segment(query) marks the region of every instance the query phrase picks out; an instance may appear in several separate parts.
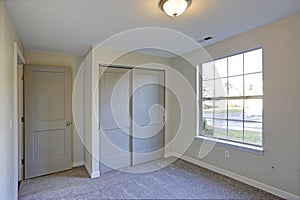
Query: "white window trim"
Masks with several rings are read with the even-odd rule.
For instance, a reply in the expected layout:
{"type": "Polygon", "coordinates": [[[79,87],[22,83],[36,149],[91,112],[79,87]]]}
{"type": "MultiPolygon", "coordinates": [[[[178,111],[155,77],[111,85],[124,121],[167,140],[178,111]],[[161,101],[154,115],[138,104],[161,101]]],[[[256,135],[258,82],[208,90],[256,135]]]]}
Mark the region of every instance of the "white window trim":
{"type": "Polygon", "coordinates": [[[260,155],[263,155],[264,153],[264,148],[262,147],[255,146],[247,144],[240,143],[226,140],[224,140],[216,138],[209,137],[201,135],[199,135],[195,137],[195,139],[201,141],[216,142],[216,145],[219,146],[227,147],[231,148],[248,152],[253,153],[260,155]]]}
{"type": "MultiPolygon", "coordinates": [[[[196,133],[197,131],[195,138],[196,140],[203,141],[216,142],[216,145],[221,146],[227,147],[235,149],[262,155],[264,154],[264,119],[263,119],[262,126],[262,144],[261,146],[248,144],[247,143],[235,142],[230,140],[215,138],[217,137],[211,137],[203,135],[200,128],[202,120],[201,117],[201,113],[202,113],[201,109],[202,89],[199,83],[203,81],[200,77],[202,64],[213,61],[241,54],[260,49],[262,49],[262,72],[263,80],[264,80],[264,52],[262,47],[255,47],[257,48],[250,49],[233,54],[214,59],[201,63],[196,66],[196,84],[197,100],[196,105],[197,103],[196,114],[197,118],[196,125],[196,133]]],[[[263,100],[264,93],[263,91],[262,99],[263,100]]],[[[263,118],[264,118],[264,110],[263,112],[263,118]]],[[[263,81],[263,85],[264,85],[264,81],[263,81]]]]}

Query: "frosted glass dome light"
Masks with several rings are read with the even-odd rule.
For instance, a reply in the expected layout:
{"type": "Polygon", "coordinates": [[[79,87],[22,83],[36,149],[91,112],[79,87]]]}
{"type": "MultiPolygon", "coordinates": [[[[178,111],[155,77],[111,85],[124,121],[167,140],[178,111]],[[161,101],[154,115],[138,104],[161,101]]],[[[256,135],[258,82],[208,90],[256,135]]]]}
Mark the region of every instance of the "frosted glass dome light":
{"type": "Polygon", "coordinates": [[[184,13],[186,9],[190,6],[191,2],[191,0],[160,0],[159,5],[160,8],[168,15],[172,17],[176,17],[179,16],[184,13]]]}

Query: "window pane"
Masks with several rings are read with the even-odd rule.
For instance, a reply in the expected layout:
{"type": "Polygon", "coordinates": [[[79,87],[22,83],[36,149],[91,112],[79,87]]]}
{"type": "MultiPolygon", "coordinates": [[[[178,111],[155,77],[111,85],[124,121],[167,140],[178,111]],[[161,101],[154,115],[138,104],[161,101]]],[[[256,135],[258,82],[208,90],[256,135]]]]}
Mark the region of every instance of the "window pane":
{"type": "Polygon", "coordinates": [[[243,142],[243,122],[237,121],[232,121],[228,120],[228,139],[231,140],[241,142],[243,142]]]}
{"type": "Polygon", "coordinates": [[[245,100],[245,118],[243,118],[247,121],[263,122],[262,121],[262,116],[263,108],[262,99],[248,99],[250,100],[245,100]]]}
{"type": "Polygon", "coordinates": [[[220,78],[227,77],[227,58],[223,58],[225,59],[216,60],[215,63],[215,78],[220,78]]]}
{"type": "Polygon", "coordinates": [[[216,110],[214,110],[215,114],[215,118],[222,119],[227,119],[227,101],[225,100],[221,100],[219,101],[215,101],[214,109],[216,110]]]}
{"type": "Polygon", "coordinates": [[[263,93],[263,53],[262,49],[259,49],[243,53],[209,62],[202,65],[202,117],[201,123],[202,134],[227,140],[256,145],[262,145],[263,110],[263,101],[262,97],[263,93]]]}
{"type": "Polygon", "coordinates": [[[202,78],[203,80],[212,79],[214,78],[214,62],[210,62],[202,64],[202,78]]]}
{"type": "Polygon", "coordinates": [[[216,79],[215,82],[215,97],[224,97],[228,96],[227,87],[228,85],[227,78],[222,78],[224,79],[216,79]]]}
{"type": "Polygon", "coordinates": [[[214,108],[213,110],[214,104],[213,106],[213,101],[203,101],[202,106],[203,111],[202,114],[203,118],[213,118],[213,114],[214,108]]]}
{"type": "Polygon", "coordinates": [[[249,73],[260,72],[262,71],[262,49],[258,49],[244,54],[244,72],[245,74],[249,73]]]}
{"type": "Polygon", "coordinates": [[[245,123],[244,126],[245,126],[244,137],[245,137],[244,142],[247,143],[258,145],[262,146],[262,123],[245,123]]]}
{"type": "Polygon", "coordinates": [[[228,74],[229,76],[242,75],[243,73],[243,54],[239,54],[239,55],[229,57],[228,60],[228,74]]]}
{"type": "Polygon", "coordinates": [[[243,100],[229,100],[228,103],[228,119],[241,120],[243,120],[243,100]]]}
{"type": "Polygon", "coordinates": [[[229,95],[230,96],[243,96],[243,76],[238,76],[236,77],[231,77],[228,79],[229,95]]]}
{"type": "Polygon", "coordinates": [[[202,96],[203,98],[214,97],[214,80],[209,80],[211,81],[203,81],[202,84],[203,82],[202,91],[202,96]]]}
{"type": "Polygon", "coordinates": [[[262,73],[257,73],[259,74],[255,74],[245,75],[245,94],[246,96],[261,95],[263,94],[262,76],[262,73]]]}
{"type": "Polygon", "coordinates": [[[213,119],[210,119],[204,118],[202,122],[202,134],[205,135],[212,136],[213,134],[213,119]]]}
{"type": "Polygon", "coordinates": [[[225,120],[216,120],[214,121],[215,125],[213,136],[219,138],[223,138],[227,139],[227,121],[225,120]]]}

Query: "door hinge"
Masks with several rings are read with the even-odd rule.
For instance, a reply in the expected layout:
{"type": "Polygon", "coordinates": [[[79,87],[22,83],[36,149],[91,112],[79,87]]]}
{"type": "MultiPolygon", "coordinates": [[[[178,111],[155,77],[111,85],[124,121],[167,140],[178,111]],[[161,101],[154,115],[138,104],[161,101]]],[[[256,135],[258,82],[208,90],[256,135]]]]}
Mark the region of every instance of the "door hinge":
{"type": "Polygon", "coordinates": [[[25,122],[25,118],[23,117],[21,117],[21,122],[24,123],[25,122]]]}
{"type": "Polygon", "coordinates": [[[25,161],[26,160],[22,159],[21,164],[24,165],[25,165],[25,161]]]}
{"type": "Polygon", "coordinates": [[[98,130],[100,130],[100,123],[98,123],[98,130]]]}

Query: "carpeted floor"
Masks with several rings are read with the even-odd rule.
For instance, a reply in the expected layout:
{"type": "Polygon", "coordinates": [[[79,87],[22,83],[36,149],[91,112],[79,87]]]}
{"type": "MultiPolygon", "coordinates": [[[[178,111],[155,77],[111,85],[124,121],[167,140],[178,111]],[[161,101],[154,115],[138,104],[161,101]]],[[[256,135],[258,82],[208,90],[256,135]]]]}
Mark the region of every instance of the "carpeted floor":
{"type": "MultiPolygon", "coordinates": [[[[281,199],[273,195],[237,181],[179,159],[166,167],[153,172],[143,173],[132,173],[117,171],[115,170],[104,174],[100,177],[95,179],[89,179],[87,173],[83,167],[75,168],[71,170],[50,175],[28,180],[22,181],[19,194],[19,199],[24,200],[63,200],[85,200],[108,199],[265,199],[281,199]]],[[[130,168],[132,171],[157,165],[165,162],[165,159],[160,160],[130,168]]]]}

